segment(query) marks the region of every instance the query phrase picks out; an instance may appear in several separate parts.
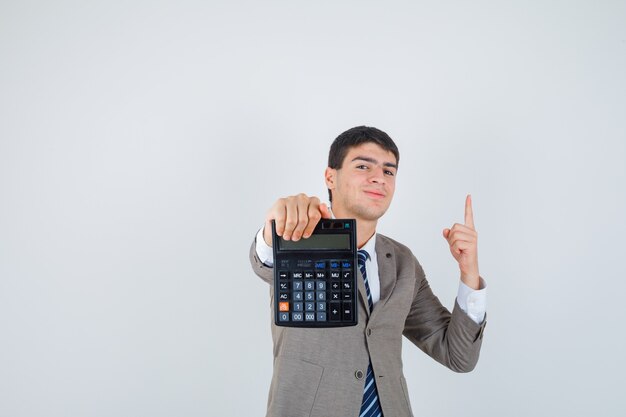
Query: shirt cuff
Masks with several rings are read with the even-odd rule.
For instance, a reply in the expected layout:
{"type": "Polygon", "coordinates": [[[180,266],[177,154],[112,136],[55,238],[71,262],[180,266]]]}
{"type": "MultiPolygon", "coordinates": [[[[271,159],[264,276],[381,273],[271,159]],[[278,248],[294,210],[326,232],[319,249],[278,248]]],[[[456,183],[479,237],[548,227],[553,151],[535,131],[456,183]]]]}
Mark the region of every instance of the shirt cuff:
{"type": "Polygon", "coordinates": [[[479,279],[479,290],[474,290],[461,281],[460,281],[457,298],[459,306],[472,320],[478,324],[481,324],[484,320],[486,309],[486,283],[481,276],[479,279]]]}
{"type": "Polygon", "coordinates": [[[271,246],[267,245],[264,239],[264,228],[263,226],[257,234],[256,239],[256,249],[257,255],[260,261],[264,264],[269,267],[273,267],[273,250],[271,246]]]}

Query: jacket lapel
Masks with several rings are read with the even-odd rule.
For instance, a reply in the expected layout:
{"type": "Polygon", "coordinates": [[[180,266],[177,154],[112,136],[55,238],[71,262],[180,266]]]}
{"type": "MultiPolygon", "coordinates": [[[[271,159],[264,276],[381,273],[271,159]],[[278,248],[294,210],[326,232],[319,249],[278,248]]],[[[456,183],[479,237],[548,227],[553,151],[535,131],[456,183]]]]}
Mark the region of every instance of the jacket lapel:
{"type": "Polygon", "coordinates": [[[380,299],[374,307],[374,315],[377,311],[382,309],[392,294],[397,282],[396,264],[395,253],[392,246],[379,234],[376,235],[376,249],[380,287],[380,299]]]}
{"type": "Polygon", "coordinates": [[[365,287],[364,280],[359,267],[357,265],[358,276],[357,285],[362,307],[366,313],[367,316],[369,317],[371,313],[369,308],[369,304],[367,300],[367,295],[365,287]]]}

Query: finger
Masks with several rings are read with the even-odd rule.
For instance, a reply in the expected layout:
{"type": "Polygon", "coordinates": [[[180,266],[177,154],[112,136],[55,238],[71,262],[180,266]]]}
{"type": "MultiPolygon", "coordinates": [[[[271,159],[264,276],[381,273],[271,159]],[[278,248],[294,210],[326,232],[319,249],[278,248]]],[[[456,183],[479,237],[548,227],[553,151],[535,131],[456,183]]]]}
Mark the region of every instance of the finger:
{"type": "Polygon", "coordinates": [[[471,248],[471,246],[468,242],[460,241],[456,241],[450,246],[453,251],[458,254],[460,254],[462,250],[463,251],[467,250],[471,248]]]}
{"type": "Polygon", "coordinates": [[[331,213],[330,210],[326,204],[322,203],[321,205],[320,203],[320,213],[321,211],[322,218],[327,219],[333,218],[331,213]]]}
{"type": "Polygon", "coordinates": [[[452,232],[457,231],[458,231],[471,234],[475,234],[477,233],[473,228],[467,227],[469,226],[462,224],[456,223],[450,228],[452,232]]]}
{"type": "Polygon", "coordinates": [[[268,229],[271,229],[271,220],[274,219],[275,221],[276,234],[279,236],[283,236],[285,228],[286,212],[286,207],[285,200],[280,199],[275,205],[268,215],[268,229]]]}
{"type": "Polygon", "coordinates": [[[448,241],[452,244],[456,241],[462,241],[471,243],[476,241],[476,237],[474,235],[457,231],[454,231],[450,233],[448,237],[448,241]]]}
{"type": "Polygon", "coordinates": [[[323,205],[317,206],[314,204],[310,204],[308,211],[308,223],[303,233],[303,237],[306,238],[310,237],[317,224],[322,217],[322,214],[320,210],[323,205]]]}
{"type": "Polygon", "coordinates": [[[299,196],[297,203],[298,217],[298,222],[295,228],[292,236],[292,240],[296,241],[300,239],[304,230],[307,226],[309,222],[309,208],[312,203],[314,204],[314,201],[305,196],[303,197],[299,196]]]}
{"type": "Polygon", "coordinates": [[[298,219],[298,213],[296,200],[293,198],[288,198],[286,202],[286,218],[284,222],[285,226],[283,237],[286,240],[290,240],[294,230],[297,225],[298,219]]]}
{"type": "Polygon", "coordinates": [[[448,239],[448,237],[450,233],[450,229],[446,228],[443,231],[443,237],[447,239],[448,239]]]}
{"type": "Polygon", "coordinates": [[[474,229],[474,223],[472,205],[471,196],[469,193],[466,198],[465,207],[465,225],[473,229],[474,229]]]}

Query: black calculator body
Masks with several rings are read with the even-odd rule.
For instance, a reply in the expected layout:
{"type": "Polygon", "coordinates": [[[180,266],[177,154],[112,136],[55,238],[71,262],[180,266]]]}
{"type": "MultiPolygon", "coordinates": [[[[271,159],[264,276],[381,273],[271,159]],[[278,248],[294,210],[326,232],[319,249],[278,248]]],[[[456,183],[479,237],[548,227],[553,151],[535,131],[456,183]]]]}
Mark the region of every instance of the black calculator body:
{"type": "Polygon", "coordinates": [[[357,258],[356,221],[352,219],[322,219],[317,225],[311,237],[294,241],[286,241],[276,234],[275,224],[272,220],[274,267],[275,324],[279,326],[315,328],[353,326],[358,323],[357,300],[357,258]]]}

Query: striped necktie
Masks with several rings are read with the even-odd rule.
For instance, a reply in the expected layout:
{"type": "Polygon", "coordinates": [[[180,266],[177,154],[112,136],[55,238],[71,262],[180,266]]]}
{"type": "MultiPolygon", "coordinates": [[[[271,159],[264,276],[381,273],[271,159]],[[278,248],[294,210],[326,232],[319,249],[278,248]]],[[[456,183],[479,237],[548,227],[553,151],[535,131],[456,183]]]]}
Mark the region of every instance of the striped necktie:
{"type": "MultiPolygon", "coordinates": [[[[382,417],[382,412],[375,381],[372,365],[371,366],[371,359],[368,366],[364,389],[364,394],[359,417],[382,417]]],[[[365,263],[370,257],[367,251],[363,250],[358,250],[358,263],[364,282],[370,311],[370,315],[373,310],[373,302],[367,277],[365,263]]]]}

